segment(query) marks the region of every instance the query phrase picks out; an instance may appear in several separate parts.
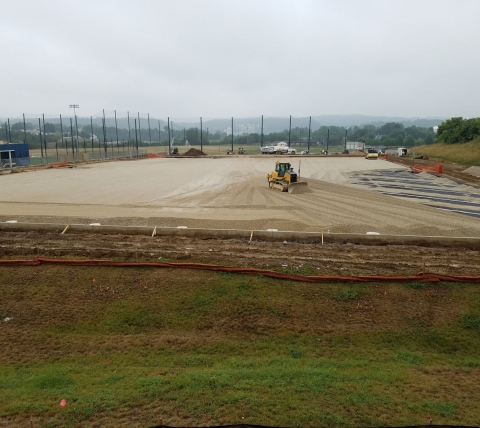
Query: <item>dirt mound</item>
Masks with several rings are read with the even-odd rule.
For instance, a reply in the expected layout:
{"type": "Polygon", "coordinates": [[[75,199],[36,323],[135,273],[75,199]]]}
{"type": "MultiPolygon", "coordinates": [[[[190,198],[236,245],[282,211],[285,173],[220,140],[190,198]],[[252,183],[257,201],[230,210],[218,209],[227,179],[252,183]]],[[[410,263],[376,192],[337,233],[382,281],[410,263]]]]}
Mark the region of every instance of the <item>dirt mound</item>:
{"type": "Polygon", "coordinates": [[[480,177],[480,167],[478,166],[473,166],[463,171],[466,173],[470,174],[474,176],[480,177]]]}
{"type": "Polygon", "coordinates": [[[182,155],[185,156],[192,156],[194,157],[205,156],[205,153],[192,147],[187,152],[182,155]]]}

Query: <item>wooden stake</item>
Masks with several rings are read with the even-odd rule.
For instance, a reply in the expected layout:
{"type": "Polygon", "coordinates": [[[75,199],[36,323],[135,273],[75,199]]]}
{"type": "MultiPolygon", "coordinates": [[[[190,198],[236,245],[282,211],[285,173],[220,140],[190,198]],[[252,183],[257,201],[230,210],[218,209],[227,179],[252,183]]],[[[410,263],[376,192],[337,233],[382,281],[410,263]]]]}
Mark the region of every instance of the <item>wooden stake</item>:
{"type": "Polygon", "coordinates": [[[70,224],[67,224],[67,225],[64,229],[61,234],[62,234],[62,235],[66,233],[70,227],[70,224]]]}
{"type": "Polygon", "coordinates": [[[321,235],[322,245],[324,244],[324,235],[323,230],[321,235]]]}
{"type": "Polygon", "coordinates": [[[253,229],[250,236],[250,238],[249,242],[251,242],[253,237],[253,232],[254,234],[253,229]]]}
{"type": "Polygon", "coordinates": [[[153,237],[156,236],[156,227],[155,225],[153,232],[151,236],[153,237]]]}

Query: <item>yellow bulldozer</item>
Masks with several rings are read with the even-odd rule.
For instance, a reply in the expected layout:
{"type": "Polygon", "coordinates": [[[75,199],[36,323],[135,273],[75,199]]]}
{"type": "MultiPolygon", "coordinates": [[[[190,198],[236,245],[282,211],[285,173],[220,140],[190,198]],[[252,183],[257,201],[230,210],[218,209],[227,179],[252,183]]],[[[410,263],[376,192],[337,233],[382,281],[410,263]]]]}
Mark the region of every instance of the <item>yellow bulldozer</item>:
{"type": "Polygon", "coordinates": [[[299,177],[292,167],[290,163],[286,162],[281,162],[277,161],[275,164],[275,170],[268,174],[267,177],[270,188],[274,188],[283,191],[281,192],[298,193],[305,193],[307,190],[307,183],[298,181],[299,177]]]}

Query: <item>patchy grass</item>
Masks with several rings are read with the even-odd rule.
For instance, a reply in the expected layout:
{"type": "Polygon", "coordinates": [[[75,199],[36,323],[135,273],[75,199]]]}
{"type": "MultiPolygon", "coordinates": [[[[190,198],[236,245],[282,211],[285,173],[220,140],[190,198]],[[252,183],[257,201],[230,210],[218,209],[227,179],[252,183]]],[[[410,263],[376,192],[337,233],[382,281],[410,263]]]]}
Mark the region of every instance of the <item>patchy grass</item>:
{"type": "MultiPolygon", "coordinates": [[[[162,423],[174,426],[191,426],[240,423],[286,426],[363,426],[408,425],[429,423],[475,425],[480,418],[477,401],[480,370],[478,356],[480,352],[480,291],[475,284],[428,285],[403,284],[305,284],[251,276],[197,271],[84,267],[41,266],[0,268],[0,314],[13,319],[0,323],[0,342],[4,344],[0,356],[0,421],[7,426],[27,426],[31,416],[36,426],[150,426],[162,423]],[[62,398],[68,402],[65,407],[58,406],[62,398]]],[[[304,265],[305,273],[313,270],[304,265]]]]}
{"type": "Polygon", "coordinates": [[[430,159],[437,160],[442,160],[469,166],[479,165],[480,159],[480,137],[467,143],[459,144],[447,144],[439,143],[426,146],[415,147],[414,149],[417,155],[428,155],[430,159]]]}

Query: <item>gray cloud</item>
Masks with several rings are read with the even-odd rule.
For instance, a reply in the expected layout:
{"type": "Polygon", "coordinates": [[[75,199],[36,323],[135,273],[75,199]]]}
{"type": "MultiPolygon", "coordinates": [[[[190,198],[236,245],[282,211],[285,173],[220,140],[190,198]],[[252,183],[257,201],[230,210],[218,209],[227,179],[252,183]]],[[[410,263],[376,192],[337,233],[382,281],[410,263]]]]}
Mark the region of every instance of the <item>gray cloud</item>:
{"type": "Polygon", "coordinates": [[[480,2],[472,0],[448,1],[437,0],[411,1],[284,1],[280,0],[246,1],[33,1],[3,0],[0,18],[2,104],[0,108],[0,116],[17,116],[23,113],[68,113],[68,104],[75,102],[81,105],[81,114],[94,114],[103,108],[148,112],[152,115],[166,117],[277,115],[362,114],[408,116],[478,116],[480,58],[478,54],[480,2]]]}

